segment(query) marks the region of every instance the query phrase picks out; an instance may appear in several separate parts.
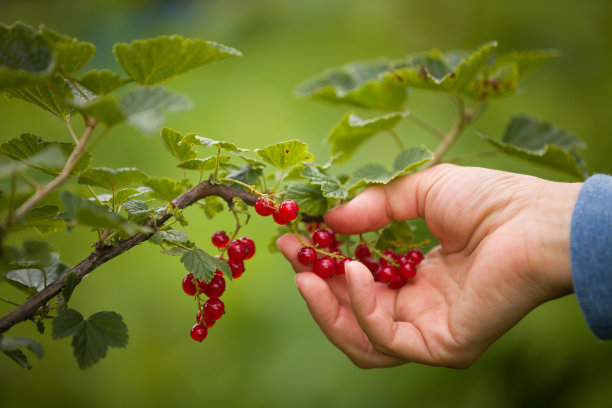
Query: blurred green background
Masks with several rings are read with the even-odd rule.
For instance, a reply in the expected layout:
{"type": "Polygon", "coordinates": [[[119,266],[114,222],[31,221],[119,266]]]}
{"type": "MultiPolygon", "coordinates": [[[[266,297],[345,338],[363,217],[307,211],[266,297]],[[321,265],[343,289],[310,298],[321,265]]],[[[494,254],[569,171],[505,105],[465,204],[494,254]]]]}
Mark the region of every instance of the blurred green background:
{"type": "MultiPolygon", "coordinates": [[[[597,407],[612,406],[612,344],[596,341],[584,322],[574,296],[551,302],[535,310],[493,346],[471,367],[462,371],[411,364],[391,369],[365,371],[357,368],[327,341],[310,317],[294,285],[292,272],[279,254],[267,254],[266,246],[274,228],[269,219],[253,219],[245,230],[259,246],[242,279],[230,284],[224,299],[228,311],[201,345],[188,337],[195,313],[193,301],[182,293],[180,282],[185,271],[176,258],[159,255],[155,246],[146,243],[102,267],[83,281],[71,304],[87,316],[102,309],[121,312],[130,329],[130,343],[126,349],[111,349],[106,359],[89,370],[79,371],[68,340],[54,342],[48,333],[40,337],[30,323],[17,326],[7,334],[42,338],[47,354],[41,361],[32,357],[34,369],[26,372],[4,357],[0,359],[0,406],[5,407],[53,406],[106,407],[112,406],[333,407],[399,406],[511,407],[522,406],[597,407]]],[[[250,149],[294,137],[308,142],[322,164],[329,157],[321,139],[349,108],[293,99],[291,90],[301,81],[325,68],[355,60],[386,56],[398,58],[408,53],[429,49],[473,48],[489,40],[497,40],[502,51],[514,49],[558,48],[563,54],[528,78],[518,95],[492,104],[482,119],[472,126],[450,155],[489,149],[471,130],[480,129],[499,137],[512,114],[523,112],[545,119],[571,130],[590,146],[583,154],[591,172],[612,172],[612,124],[609,113],[612,90],[612,3],[603,0],[580,2],[555,0],[500,2],[485,0],[454,1],[362,0],[257,1],[47,0],[0,1],[0,22],[8,25],[18,20],[34,25],[43,24],[62,33],[95,43],[99,53],[88,67],[119,69],[111,54],[112,43],[172,33],[221,42],[243,51],[244,58],[227,60],[190,73],[167,84],[171,88],[188,95],[196,105],[193,111],[169,114],[165,124],[178,130],[234,142],[250,149]]],[[[95,151],[93,164],[114,167],[135,166],[154,176],[181,176],[156,136],[144,136],[125,124],[111,132],[95,151]]],[[[61,122],[23,101],[0,100],[1,142],[29,131],[50,140],[69,139],[61,122]]],[[[450,100],[438,94],[414,91],[407,106],[445,129],[450,125],[454,111],[450,100]]],[[[66,263],[75,264],[86,256],[95,237],[87,232],[53,234],[52,242],[66,263]]],[[[222,215],[211,221],[191,209],[189,235],[206,249],[212,231],[231,227],[231,218],[222,215]]],[[[487,158],[473,163],[565,181],[562,175],[511,159],[487,158]]],[[[392,140],[382,136],[366,145],[345,168],[354,167],[362,160],[386,162],[385,152],[392,140]]],[[[405,141],[434,146],[435,140],[407,122],[397,129],[405,141]]],[[[0,287],[1,296],[21,300],[20,294],[6,285],[0,287]]],[[[2,303],[0,314],[10,309],[2,303]]]]}

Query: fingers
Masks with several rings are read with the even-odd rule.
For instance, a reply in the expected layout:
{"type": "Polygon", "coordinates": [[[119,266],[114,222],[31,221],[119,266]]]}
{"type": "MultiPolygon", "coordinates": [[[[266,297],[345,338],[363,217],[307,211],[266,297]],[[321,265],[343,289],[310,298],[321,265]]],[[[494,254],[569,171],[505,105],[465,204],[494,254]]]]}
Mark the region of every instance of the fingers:
{"type": "Polygon", "coordinates": [[[440,165],[398,179],[384,186],[374,186],[370,187],[349,202],[333,209],[325,214],[325,221],[333,230],[343,234],[357,234],[382,228],[392,220],[400,220],[411,219],[423,216],[422,212],[427,193],[438,179],[453,166],[449,165],[440,165]]]}
{"type": "Polygon", "coordinates": [[[293,268],[296,272],[301,272],[309,270],[312,270],[312,267],[302,265],[297,258],[297,254],[302,245],[296,235],[292,233],[288,233],[278,238],[276,243],[281,252],[291,264],[293,268]]]}
{"type": "Polygon", "coordinates": [[[309,310],[315,321],[329,340],[342,351],[358,366],[362,368],[383,367],[398,365],[405,362],[400,359],[394,358],[377,352],[372,346],[358,324],[350,308],[342,306],[326,282],[313,273],[305,272],[296,275],[296,282],[298,289],[305,300],[309,310]]]}
{"type": "Polygon", "coordinates": [[[361,328],[365,333],[373,347],[380,353],[398,359],[428,364],[434,363],[421,332],[411,322],[395,322],[388,308],[384,307],[377,299],[376,287],[371,274],[365,266],[358,262],[349,262],[346,266],[346,274],[352,309],[361,328]]]}

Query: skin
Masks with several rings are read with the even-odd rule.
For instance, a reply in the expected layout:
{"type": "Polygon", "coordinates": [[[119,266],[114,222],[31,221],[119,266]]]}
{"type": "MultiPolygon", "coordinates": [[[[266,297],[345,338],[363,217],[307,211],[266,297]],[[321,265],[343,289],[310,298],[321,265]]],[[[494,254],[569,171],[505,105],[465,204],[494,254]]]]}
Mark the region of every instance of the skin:
{"type": "Polygon", "coordinates": [[[457,368],[468,367],[498,338],[538,305],[572,292],[569,240],[571,216],[581,184],[557,183],[528,176],[480,168],[461,167],[443,164],[399,179],[385,186],[370,187],[351,201],[326,213],[325,221],[330,228],[342,234],[357,234],[382,228],[392,220],[424,218],[430,231],[441,243],[426,255],[415,278],[398,291],[374,280],[369,270],[358,261],[346,263],[346,274],[323,280],[298,263],[296,255],[301,245],[292,233],[279,238],[277,244],[297,272],[296,283],[313,317],[330,341],[341,350],[359,367],[366,368],[393,366],[409,362],[457,368]]]}

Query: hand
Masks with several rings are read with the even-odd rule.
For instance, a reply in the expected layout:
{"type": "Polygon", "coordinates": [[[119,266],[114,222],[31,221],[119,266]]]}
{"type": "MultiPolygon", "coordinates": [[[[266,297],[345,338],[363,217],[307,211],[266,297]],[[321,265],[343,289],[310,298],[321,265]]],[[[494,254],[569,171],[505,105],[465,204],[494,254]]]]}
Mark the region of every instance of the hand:
{"type": "Polygon", "coordinates": [[[375,281],[369,270],[359,262],[348,262],[346,275],[323,280],[297,262],[296,255],[300,245],[296,237],[288,233],[279,239],[278,246],[297,272],[296,283],[312,315],[327,337],[361,368],[390,366],[411,362],[460,368],[469,366],[498,338],[535,307],[546,301],[572,292],[569,240],[571,215],[581,184],[556,183],[533,177],[486,169],[439,165],[399,179],[385,186],[370,187],[351,201],[325,214],[326,224],[340,234],[355,234],[380,229],[393,220],[424,218],[430,231],[441,244],[429,252],[419,267],[416,278],[397,291],[375,281]]]}

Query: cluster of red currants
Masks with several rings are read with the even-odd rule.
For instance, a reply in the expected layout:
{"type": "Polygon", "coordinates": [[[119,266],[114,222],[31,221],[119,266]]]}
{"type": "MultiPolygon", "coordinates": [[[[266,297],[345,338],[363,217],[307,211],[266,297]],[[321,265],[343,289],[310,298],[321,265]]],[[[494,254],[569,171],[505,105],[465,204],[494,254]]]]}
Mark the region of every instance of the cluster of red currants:
{"type": "MultiPolygon", "coordinates": [[[[191,338],[200,342],[205,339],[208,333],[208,329],[225,313],[225,306],[220,297],[225,292],[226,284],[222,271],[216,270],[214,276],[208,283],[200,281],[191,273],[186,275],[183,279],[182,283],[183,291],[190,296],[196,296],[198,301],[198,311],[196,317],[196,323],[191,329],[191,338]],[[201,300],[201,294],[209,298],[202,305],[201,300]]],[[[255,245],[252,239],[244,237],[229,242],[229,236],[223,231],[218,231],[213,234],[211,238],[214,245],[219,248],[226,248],[228,259],[226,261],[231,269],[233,278],[237,278],[241,276],[245,270],[244,261],[253,257],[255,250],[255,245]]]]}
{"type": "Polygon", "coordinates": [[[296,219],[299,212],[299,206],[294,200],[284,200],[278,207],[275,202],[268,197],[260,196],[254,204],[254,208],[257,213],[262,216],[267,216],[272,215],[275,222],[280,225],[284,225],[296,219]]]}
{"type": "MultiPolygon", "coordinates": [[[[386,284],[391,288],[398,289],[405,285],[407,281],[414,278],[416,274],[416,268],[423,258],[422,252],[417,249],[412,249],[406,253],[398,254],[392,249],[386,249],[382,252],[376,251],[379,255],[376,260],[367,244],[362,242],[355,247],[355,258],[364,264],[372,273],[375,280],[386,284]]],[[[312,266],[314,273],[324,279],[336,274],[345,274],[345,267],[346,263],[353,260],[342,253],[340,245],[332,231],[322,228],[316,228],[312,233],[312,242],[314,246],[305,246],[300,249],[297,254],[298,261],[305,266],[312,266]]]]}

